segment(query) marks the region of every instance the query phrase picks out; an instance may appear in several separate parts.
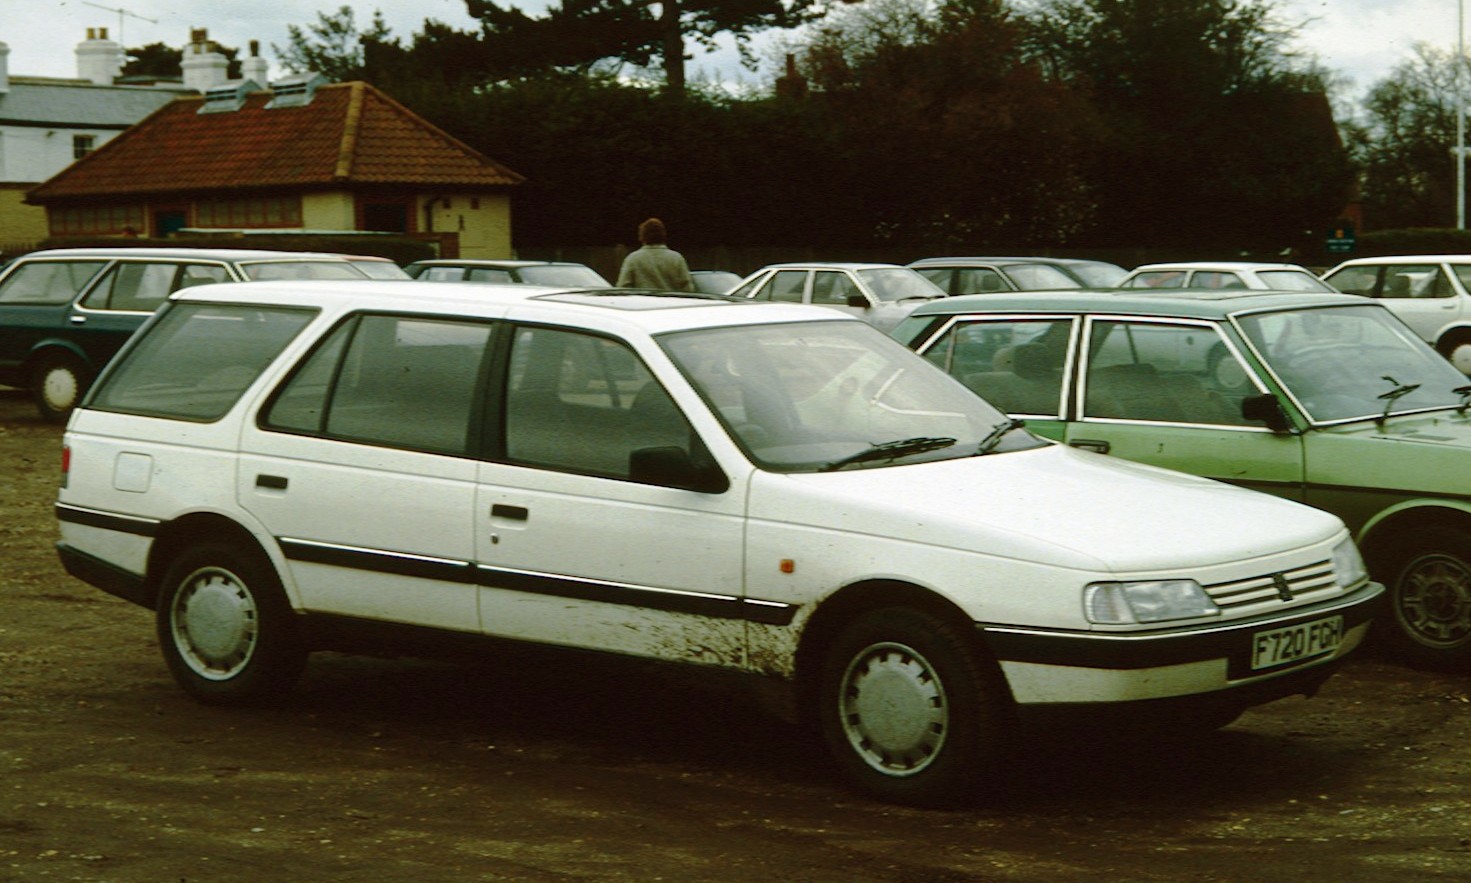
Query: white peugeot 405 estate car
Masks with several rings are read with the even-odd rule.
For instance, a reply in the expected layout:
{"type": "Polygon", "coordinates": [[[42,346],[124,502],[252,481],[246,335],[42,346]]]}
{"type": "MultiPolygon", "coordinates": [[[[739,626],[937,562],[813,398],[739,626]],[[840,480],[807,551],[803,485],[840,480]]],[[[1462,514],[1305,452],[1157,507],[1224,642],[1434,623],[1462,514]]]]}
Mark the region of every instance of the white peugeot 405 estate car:
{"type": "Polygon", "coordinates": [[[60,555],[71,574],[155,611],[162,652],[181,687],[205,703],[268,700],[300,673],[307,651],[404,633],[534,642],[742,672],[783,689],[793,713],[810,713],[846,776],[889,800],[933,805],[985,789],[1030,712],[1076,710],[1220,725],[1250,705],[1314,689],[1363,636],[1380,594],[1338,518],[1282,499],[1049,443],[1032,435],[932,365],[858,319],[808,307],[687,294],[557,289],[401,282],[204,285],[177,294],[109,367],[67,426],[60,555]]]}

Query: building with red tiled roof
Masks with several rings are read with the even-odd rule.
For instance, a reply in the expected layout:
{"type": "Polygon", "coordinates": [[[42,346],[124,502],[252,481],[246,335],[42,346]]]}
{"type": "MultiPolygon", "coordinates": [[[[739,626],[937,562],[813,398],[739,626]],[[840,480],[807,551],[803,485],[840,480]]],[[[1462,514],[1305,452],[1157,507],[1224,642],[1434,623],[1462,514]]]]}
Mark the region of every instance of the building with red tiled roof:
{"type": "Polygon", "coordinates": [[[180,97],[30,191],[26,201],[47,208],[51,236],[165,236],[180,229],[373,231],[436,235],[445,254],[472,257],[511,257],[510,191],[524,178],[437,128],[366,82],[329,83],[317,75],[282,79],[266,90],[249,80],[224,82],[198,96],[180,97]]]}

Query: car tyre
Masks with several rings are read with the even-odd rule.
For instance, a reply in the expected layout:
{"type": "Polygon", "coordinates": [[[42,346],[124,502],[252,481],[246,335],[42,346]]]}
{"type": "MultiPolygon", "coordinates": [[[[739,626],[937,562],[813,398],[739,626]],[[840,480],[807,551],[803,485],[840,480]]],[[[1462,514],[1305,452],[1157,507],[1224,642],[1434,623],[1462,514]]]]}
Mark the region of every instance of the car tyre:
{"type": "Polygon", "coordinates": [[[983,652],[975,636],[949,620],[909,607],[889,607],[869,611],[848,622],[828,648],[819,677],[819,713],[822,736],[842,775],[859,788],[888,801],[919,806],[948,806],[976,796],[1000,782],[1000,774],[1011,751],[1013,705],[998,668],[983,652]]]}
{"type": "Polygon", "coordinates": [[[1471,533],[1440,527],[1425,529],[1410,537],[1390,563],[1388,583],[1390,613],[1380,634],[1391,649],[1413,664],[1440,669],[1463,669],[1471,667],[1471,533]]]}
{"type": "Polygon", "coordinates": [[[191,547],[175,558],[166,569],[156,607],[156,625],[161,650],[173,677],[194,699],[207,704],[252,704],[276,697],[295,683],[307,659],[291,610],[275,572],[262,554],[221,543],[206,543],[191,547]]]}
{"type": "Polygon", "coordinates": [[[30,387],[33,398],[43,419],[53,423],[64,423],[90,384],[91,373],[80,359],[68,353],[53,352],[41,356],[32,368],[30,376],[30,387]]]}

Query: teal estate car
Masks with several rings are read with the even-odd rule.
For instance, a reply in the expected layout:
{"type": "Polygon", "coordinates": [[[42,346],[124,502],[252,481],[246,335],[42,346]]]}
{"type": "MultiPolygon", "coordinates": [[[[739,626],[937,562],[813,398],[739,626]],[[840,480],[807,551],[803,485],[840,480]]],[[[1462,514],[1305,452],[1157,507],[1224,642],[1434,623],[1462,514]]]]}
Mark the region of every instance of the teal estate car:
{"type": "MultiPolygon", "coordinates": [[[[1314,505],[1341,517],[1353,531],[1375,579],[1387,585],[1391,602],[1376,632],[1414,663],[1450,668],[1471,667],[1471,389],[1466,378],[1381,304],[1342,294],[1245,291],[1175,291],[1165,294],[1117,290],[1109,291],[994,294],[950,298],[922,305],[892,333],[1037,434],[1071,446],[1230,482],[1314,505]]],[[[1262,590],[1290,592],[1285,580],[1264,581],[1262,590]]],[[[1120,500],[1119,507],[1149,505],[1146,499],[1120,500]]]]}

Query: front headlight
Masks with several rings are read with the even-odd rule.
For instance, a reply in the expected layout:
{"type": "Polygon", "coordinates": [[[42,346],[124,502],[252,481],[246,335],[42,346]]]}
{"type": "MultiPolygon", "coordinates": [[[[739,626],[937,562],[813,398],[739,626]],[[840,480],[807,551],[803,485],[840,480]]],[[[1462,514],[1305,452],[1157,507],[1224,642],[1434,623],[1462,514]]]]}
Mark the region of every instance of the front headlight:
{"type": "Polygon", "coordinates": [[[1357,584],[1367,579],[1368,575],[1365,563],[1356,545],[1350,537],[1337,544],[1333,551],[1333,565],[1335,578],[1339,585],[1346,588],[1357,584]]]}
{"type": "Polygon", "coordinates": [[[1184,579],[1150,581],[1094,583],[1085,587],[1084,597],[1085,615],[1090,622],[1097,624],[1116,624],[1149,623],[1194,618],[1219,614],[1219,609],[1196,581],[1184,579]]]}

